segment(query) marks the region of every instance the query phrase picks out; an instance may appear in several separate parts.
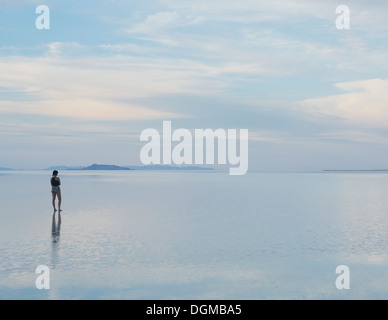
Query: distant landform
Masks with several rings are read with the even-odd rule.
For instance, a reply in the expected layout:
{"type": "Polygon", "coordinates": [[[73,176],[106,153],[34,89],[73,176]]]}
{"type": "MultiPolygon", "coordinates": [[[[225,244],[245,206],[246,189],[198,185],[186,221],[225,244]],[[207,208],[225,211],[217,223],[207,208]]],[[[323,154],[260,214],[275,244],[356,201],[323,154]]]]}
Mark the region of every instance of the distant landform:
{"type": "Polygon", "coordinates": [[[93,165],[86,167],[85,167],[80,170],[133,170],[127,167],[122,167],[114,165],[107,165],[93,164],[93,165]]]}
{"type": "Polygon", "coordinates": [[[382,169],[366,170],[368,169],[362,170],[350,170],[346,169],[342,170],[341,169],[337,169],[335,170],[322,170],[325,172],[388,172],[388,169],[382,169]]]}
{"type": "Polygon", "coordinates": [[[179,167],[175,166],[157,165],[133,166],[122,166],[112,165],[98,164],[94,164],[86,167],[80,166],[67,166],[63,165],[57,166],[52,166],[43,170],[128,170],[168,170],[173,171],[182,170],[190,171],[199,170],[216,170],[213,168],[207,168],[195,166],[185,166],[179,167]]]}
{"type": "Polygon", "coordinates": [[[195,166],[190,166],[178,167],[174,166],[156,165],[149,165],[145,166],[133,166],[129,167],[132,168],[134,170],[192,170],[190,171],[197,170],[216,170],[213,168],[207,168],[195,166]]]}
{"type": "MultiPolygon", "coordinates": [[[[51,171],[56,170],[60,171],[73,170],[89,170],[93,171],[102,170],[123,170],[127,171],[132,170],[140,170],[144,171],[147,170],[151,170],[158,171],[156,170],[177,171],[211,171],[216,169],[214,168],[208,168],[196,166],[179,166],[157,165],[131,166],[123,166],[100,164],[93,164],[87,167],[83,166],[68,166],[64,165],[52,166],[42,169],[36,169],[31,171],[40,170],[51,171]]],[[[10,168],[0,167],[0,171],[24,171],[24,169],[16,169],[10,168]]]]}
{"type": "Polygon", "coordinates": [[[48,168],[42,169],[45,170],[81,170],[85,168],[84,166],[70,166],[60,165],[58,166],[52,166],[48,168]]]}

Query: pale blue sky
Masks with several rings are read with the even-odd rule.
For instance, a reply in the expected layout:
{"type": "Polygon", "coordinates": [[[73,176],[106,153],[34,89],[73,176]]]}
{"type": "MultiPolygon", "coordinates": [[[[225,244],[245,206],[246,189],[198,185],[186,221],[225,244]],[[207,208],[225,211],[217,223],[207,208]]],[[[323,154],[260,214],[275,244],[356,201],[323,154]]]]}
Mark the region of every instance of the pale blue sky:
{"type": "Polygon", "coordinates": [[[316,170],[336,168],[363,169],[388,168],[388,132],[386,125],[388,118],[388,62],[387,58],[388,8],[385,1],[350,1],[346,3],[331,0],[318,3],[311,1],[204,0],[112,1],[31,1],[4,1],[0,3],[0,144],[1,152],[0,167],[41,168],[57,164],[80,165],[103,163],[124,165],[139,164],[140,132],[147,128],[162,129],[162,120],[172,120],[173,128],[246,128],[250,130],[250,170],[316,170]],[[36,8],[41,3],[50,7],[51,29],[39,31],[35,28],[36,8]],[[351,30],[336,30],[336,7],[342,4],[349,5],[351,30]]]}

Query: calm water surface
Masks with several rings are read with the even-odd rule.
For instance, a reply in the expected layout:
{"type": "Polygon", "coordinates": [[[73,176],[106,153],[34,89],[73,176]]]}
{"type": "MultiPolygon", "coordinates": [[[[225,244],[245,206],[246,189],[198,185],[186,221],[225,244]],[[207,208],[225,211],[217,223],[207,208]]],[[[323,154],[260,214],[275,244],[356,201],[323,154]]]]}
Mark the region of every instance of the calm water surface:
{"type": "Polygon", "coordinates": [[[201,172],[93,172],[69,171],[61,172],[63,204],[60,227],[56,216],[53,221],[49,181],[50,172],[0,172],[0,299],[388,299],[388,175],[380,173],[253,173],[240,177],[230,176],[225,173],[201,172]],[[340,265],[347,265],[350,269],[351,289],[347,290],[336,290],[336,268],[340,265]],[[35,268],[43,264],[50,268],[50,290],[37,290],[35,268]]]}

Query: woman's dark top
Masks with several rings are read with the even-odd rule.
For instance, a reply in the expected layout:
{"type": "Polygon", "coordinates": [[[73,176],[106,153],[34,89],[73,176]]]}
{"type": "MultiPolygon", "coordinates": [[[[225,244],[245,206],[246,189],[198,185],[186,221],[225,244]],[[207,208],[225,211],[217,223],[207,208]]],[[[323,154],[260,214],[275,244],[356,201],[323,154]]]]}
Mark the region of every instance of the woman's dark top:
{"type": "Polygon", "coordinates": [[[54,177],[51,179],[51,185],[54,186],[59,186],[60,184],[59,180],[58,182],[54,177]]]}

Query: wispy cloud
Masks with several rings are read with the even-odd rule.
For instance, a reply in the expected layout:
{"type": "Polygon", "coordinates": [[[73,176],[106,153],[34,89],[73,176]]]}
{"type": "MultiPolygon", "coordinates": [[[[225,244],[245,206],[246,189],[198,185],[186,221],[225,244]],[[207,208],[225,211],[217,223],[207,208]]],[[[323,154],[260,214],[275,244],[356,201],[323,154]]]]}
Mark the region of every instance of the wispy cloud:
{"type": "Polygon", "coordinates": [[[176,12],[171,12],[165,11],[161,12],[155,14],[149,15],[142,21],[136,24],[132,27],[127,30],[128,34],[129,33],[152,34],[162,32],[160,31],[165,30],[175,25],[175,27],[180,19],[180,15],[176,12]]]}
{"type": "Polygon", "coordinates": [[[319,135],[326,140],[331,140],[341,142],[343,143],[352,142],[364,144],[381,145],[386,145],[388,142],[388,137],[384,135],[363,130],[345,130],[341,131],[338,131],[323,133],[319,135]]]}
{"type": "MultiPolygon", "coordinates": [[[[293,157],[296,165],[317,161],[330,153],[334,156],[341,149],[345,158],[345,145],[385,143],[387,115],[386,108],[388,81],[385,76],[388,66],[386,57],[388,28],[387,20],[388,8],[383,0],[369,2],[355,0],[348,4],[351,11],[351,29],[340,31],[335,28],[337,1],[283,0],[266,1],[246,0],[153,0],[142,2],[122,0],[96,1],[50,0],[46,3],[52,10],[52,30],[38,33],[34,28],[34,6],[42,3],[34,0],[5,0],[0,3],[2,23],[8,27],[0,29],[3,41],[0,51],[0,112],[2,119],[2,148],[7,148],[7,138],[25,147],[14,128],[18,128],[31,145],[35,138],[38,147],[53,143],[51,129],[46,122],[59,124],[55,134],[64,135],[62,141],[72,141],[69,137],[78,137],[78,149],[83,150],[82,137],[97,145],[103,134],[109,142],[113,136],[129,137],[134,144],[139,141],[134,132],[150,125],[160,125],[161,120],[173,119],[177,126],[196,127],[249,127],[252,146],[257,148],[257,157],[264,157],[262,145],[270,156],[269,165],[286,163],[287,156],[293,157]],[[16,15],[28,20],[17,24],[11,16],[16,15]],[[90,128],[89,134],[82,128],[90,128]]],[[[36,151],[36,159],[46,151],[43,147],[36,151]]]]}
{"type": "MultiPolygon", "coordinates": [[[[8,99],[0,101],[0,112],[5,113],[53,115],[87,119],[109,119],[113,120],[128,119],[137,119],[174,118],[188,115],[174,114],[160,110],[152,110],[146,106],[133,104],[127,101],[133,98],[155,96],[163,94],[181,94],[214,92],[227,85],[214,76],[223,72],[234,72],[233,66],[218,68],[193,63],[189,61],[175,61],[174,66],[170,60],[154,59],[140,59],[132,57],[99,57],[78,59],[56,57],[51,55],[44,58],[32,58],[14,57],[0,60],[0,67],[3,71],[0,75],[0,86],[10,91],[15,91],[32,94],[32,101],[9,101],[8,99]]],[[[54,48],[62,47],[55,43],[54,48]]]]}
{"type": "Polygon", "coordinates": [[[369,80],[355,81],[340,83],[336,84],[336,87],[347,93],[312,99],[308,99],[298,103],[302,110],[306,112],[318,115],[325,115],[337,117],[343,119],[345,123],[349,122],[353,124],[371,127],[385,127],[388,120],[388,79],[371,79],[369,80]]]}
{"type": "Polygon", "coordinates": [[[54,56],[67,55],[75,52],[79,54],[82,49],[86,47],[76,42],[52,42],[47,45],[48,50],[47,50],[46,54],[50,56],[54,56]]]}
{"type": "Polygon", "coordinates": [[[76,119],[92,121],[100,120],[111,121],[138,120],[153,119],[176,118],[180,117],[179,115],[166,112],[151,110],[138,106],[134,106],[129,104],[98,100],[88,99],[75,99],[70,97],[65,100],[61,99],[53,100],[42,100],[35,102],[24,102],[0,101],[0,113],[5,114],[34,115],[57,117],[66,117],[76,119]]]}

